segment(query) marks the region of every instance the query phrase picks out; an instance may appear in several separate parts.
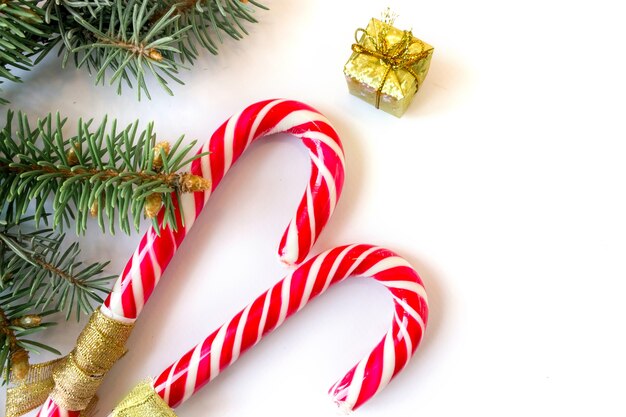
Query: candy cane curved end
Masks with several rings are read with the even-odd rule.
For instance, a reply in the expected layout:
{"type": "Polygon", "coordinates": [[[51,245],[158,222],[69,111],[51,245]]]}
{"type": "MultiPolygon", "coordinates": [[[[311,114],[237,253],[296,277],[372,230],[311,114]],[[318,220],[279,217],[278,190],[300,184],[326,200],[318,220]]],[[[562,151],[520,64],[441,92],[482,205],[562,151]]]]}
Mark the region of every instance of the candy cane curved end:
{"type": "Polygon", "coordinates": [[[191,172],[212,181],[212,188],[203,193],[197,193],[205,202],[220,182],[224,175],[246,148],[257,139],[277,133],[287,133],[300,139],[308,149],[311,163],[311,173],[306,189],[295,214],[286,229],[280,242],[278,253],[281,262],[289,266],[294,266],[304,260],[332,214],[342,191],[345,172],[345,159],[341,142],[337,133],[325,116],[306,104],[294,100],[277,99],[260,102],[252,105],[232,117],[219,128],[201,150],[210,153],[192,164],[191,172]]]}
{"type": "Polygon", "coordinates": [[[211,188],[207,191],[181,195],[179,208],[185,220],[184,226],[175,231],[165,228],[158,234],[151,229],[146,233],[104,304],[106,313],[117,320],[136,319],[156,286],[162,274],[208,200],[228,171],[248,147],[258,139],[276,133],[287,133],[301,140],[308,150],[311,163],[311,174],[301,201],[280,242],[279,251],[280,261],[289,266],[303,262],[334,211],[343,187],[345,171],[345,164],[342,145],[337,133],[324,116],[306,104],[291,100],[276,99],[263,101],[249,106],[223,123],[198,152],[207,154],[193,162],[190,170],[192,174],[201,176],[211,182],[211,188]]]}
{"type": "Polygon", "coordinates": [[[352,276],[369,276],[386,286],[393,298],[394,310],[392,325],[384,337],[373,350],[330,389],[331,396],[343,412],[356,409],[386,386],[394,376],[404,368],[414,353],[423,336],[428,318],[428,303],[421,278],[408,262],[389,250],[369,245],[351,245],[332,249],[308,260],[270,289],[159,375],[154,382],[155,391],[171,407],[177,407],[239,358],[240,354],[257,343],[262,337],[282,324],[289,316],[303,308],[309,301],[325,291],[332,285],[352,276]]]}
{"type": "MultiPolygon", "coordinates": [[[[262,101],[248,107],[225,122],[211,137],[197,153],[208,153],[192,163],[191,172],[210,181],[212,187],[204,192],[182,194],[177,204],[176,214],[178,227],[175,231],[168,227],[162,227],[159,234],[152,228],[144,235],[100,310],[103,315],[122,323],[133,323],[138,317],[157,285],[163,273],[208,200],[226,173],[253,141],[274,133],[287,133],[301,140],[308,149],[311,163],[311,174],[303,197],[280,242],[279,255],[282,262],[288,265],[294,265],[304,260],[335,209],[343,187],[345,164],[342,144],[335,130],[324,116],[306,104],[296,101],[279,99],[262,101]]],[[[49,398],[39,412],[38,417],[77,417],[81,412],[63,409],[49,398]]],[[[163,210],[158,216],[159,222],[163,225],[163,210]]]]}

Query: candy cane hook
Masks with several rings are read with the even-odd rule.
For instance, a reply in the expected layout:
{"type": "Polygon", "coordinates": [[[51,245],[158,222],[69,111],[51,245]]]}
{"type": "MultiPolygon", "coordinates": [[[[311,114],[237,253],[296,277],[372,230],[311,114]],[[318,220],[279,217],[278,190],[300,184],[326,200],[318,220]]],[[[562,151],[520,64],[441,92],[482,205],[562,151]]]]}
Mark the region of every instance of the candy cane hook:
{"type": "Polygon", "coordinates": [[[303,308],[310,301],[333,285],[351,276],[370,276],[385,286],[391,294],[394,304],[394,313],[391,327],[374,349],[331,388],[329,394],[342,410],[349,411],[357,408],[386,386],[393,377],[403,369],[414,353],[423,336],[428,316],[427,298],[421,279],[408,262],[389,250],[369,245],[352,245],[332,249],[310,259],[265,293],[161,373],[148,388],[141,386],[130,394],[110,416],[116,417],[145,414],[144,404],[160,404],[162,414],[151,409],[151,415],[170,415],[166,410],[180,405],[237,359],[244,351],[258,343],[263,336],[280,326],[286,318],[303,308]]]}
{"type": "MultiPolygon", "coordinates": [[[[182,195],[178,215],[184,213],[185,225],[176,231],[163,227],[158,234],[152,229],[148,230],[100,309],[103,315],[118,323],[134,323],[159,281],[162,274],[213,192],[227,172],[248,146],[261,137],[283,132],[299,138],[308,149],[311,162],[311,175],[302,199],[280,242],[279,257],[285,264],[294,265],[304,260],[332,214],[340,196],[344,180],[344,156],[340,139],[328,120],[321,114],[306,104],[289,100],[268,100],[251,105],[238,114],[232,117],[217,130],[199,152],[211,152],[192,163],[191,172],[211,181],[213,187],[209,191],[182,195]]],[[[81,412],[58,405],[53,398],[48,397],[38,415],[40,417],[78,417],[81,412]]],[[[73,389],[70,381],[68,389],[73,389]]]]}

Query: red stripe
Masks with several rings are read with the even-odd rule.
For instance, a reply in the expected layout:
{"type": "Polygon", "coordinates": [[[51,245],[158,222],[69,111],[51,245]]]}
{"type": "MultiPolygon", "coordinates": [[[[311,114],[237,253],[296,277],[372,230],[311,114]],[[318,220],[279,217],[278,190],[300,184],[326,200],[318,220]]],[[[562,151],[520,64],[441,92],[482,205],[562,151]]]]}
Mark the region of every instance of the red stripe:
{"type": "Polygon", "coordinates": [[[224,369],[230,364],[232,357],[235,338],[238,324],[241,318],[242,312],[240,312],[233,318],[227,328],[225,337],[220,358],[219,362],[220,370],[224,369]]]}
{"type": "Polygon", "coordinates": [[[216,189],[225,174],[224,169],[224,139],[227,122],[225,121],[211,137],[209,146],[210,156],[209,154],[212,183],[212,190],[216,189]]]}
{"type": "Polygon", "coordinates": [[[247,349],[256,343],[259,333],[259,326],[266,294],[267,292],[254,301],[249,311],[242,337],[242,345],[240,353],[243,353],[247,349]]]}
{"type": "Polygon", "coordinates": [[[279,316],[282,303],[282,287],[285,283],[282,281],[275,285],[272,289],[270,293],[270,304],[265,325],[262,332],[263,335],[273,330],[276,326],[279,316]]]}
{"type": "Polygon", "coordinates": [[[241,114],[238,121],[235,132],[233,144],[233,154],[232,165],[236,162],[245,150],[248,143],[247,143],[251,128],[258,113],[256,106],[252,106],[245,109],[241,114]]]}
{"type": "Polygon", "coordinates": [[[310,185],[311,189],[317,191],[313,195],[313,204],[312,210],[316,219],[316,223],[315,232],[316,236],[319,235],[329,220],[331,208],[330,201],[330,189],[327,182],[320,173],[316,165],[312,163],[312,175],[310,185]]]}
{"type": "Polygon", "coordinates": [[[348,373],[329,390],[329,394],[339,402],[346,401],[349,388],[354,378],[354,374],[356,370],[356,366],[354,366],[348,373]]]}
{"type": "Polygon", "coordinates": [[[130,275],[126,279],[126,284],[124,287],[121,297],[121,301],[125,318],[137,318],[137,312],[135,300],[134,298],[132,281],[130,275]]]}
{"type": "Polygon", "coordinates": [[[140,269],[141,279],[143,291],[143,302],[147,301],[152,293],[156,285],[156,273],[149,252],[146,252],[140,264],[140,269]]]}
{"type": "MultiPolygon", "coordinates": [[[[393,374],[394,376],[401,371],[408,361],[412,353],[407,351],[405,339],[394,317],[394,321],[392,326],[394,335],[398,335],[394,339],[395,363],[393,374]]],[[[403,317],[401,313],[402,309],[398,306],[396,306],[396,311],[401,319],[403,326],[407,326],[409,320],[403,317]]],[[[414,348],[415,342],[416,341],[410,338],[411,343],[414,348]]],[[[407,330],[408,334],[411,335],[412,333],[407,330]]]]}
{"type": "Polygon", "coordinates": [[[321,293],[322,290],[329,275],[330,270],[338,256],[344,248],[336,248],[331,251],[323,262],[315,279],[315,283],[312,290],[310,298],[311,300],[321,293]]]}
{"type": "MultiPolygon", "coordinates": [[[[155,237],[155,241],[152,247],[155,255],[156,261],[159,264],[162,274],[165,269],[174,255],[176,247],[175,241],[174,241],[169,229],[167,229],[162,231],[160,238],[159,236],[155,237]]],[[[151,230],[149,233],[155,234],[155,232],[151,230]]]]}
{"type": "Polygon", "coordinates": [[[175,366],[172,378],[172,383],[170,386],[170,392],[168,404],[171,407],[176,407],[181,403],[184,396],[186,381],[188,374],[188,369],[190,360],[193,353],[193,349],[185,353],[185,354],[175,366]]]}
{"type": "Polygon", "coordinates": [[[360,391],[355,404],[352,409],[354,410],[372,397],[377,391],[381,381],[384,361],[384,337],[371,353],[366,364],[365,371],[360,391]]]}

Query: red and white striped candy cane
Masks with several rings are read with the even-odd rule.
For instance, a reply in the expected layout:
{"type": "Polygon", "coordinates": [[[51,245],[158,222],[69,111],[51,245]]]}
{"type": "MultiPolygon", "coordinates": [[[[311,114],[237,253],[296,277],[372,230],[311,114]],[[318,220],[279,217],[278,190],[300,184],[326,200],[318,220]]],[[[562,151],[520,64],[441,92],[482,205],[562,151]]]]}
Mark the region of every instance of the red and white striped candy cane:
{"type": "Polygon", "coordinates": [[[330,389],[330,395],[343,410],[349,411],[357,408],[386,386],[393,377],[402,370],[414,353],[423,336],[428,316],[427,298],[421,279],[407,261],[386,249],[369,245],[352,245],[332,249],[310,259],[265,293],[165,370],[154,381],[154,389],[171,409],[180,405],[232,363],[246,350],[256,344],[264,335],[280,326],[286,318],[303,308],[310,300],[327,290],[329,286],[352,276],[370,276],[386,286],[393,298],[395,310],[391,327],[377,346],[330,389]]]}
{"type": "MultiPolygon", "coordinates": [[[[180,209],[184,215],[185,225],[176,231],[163,227],[158,235],[151,227],[144,236],[101,308],[105,315],[121,322],[134,322],[157,285],[162,274],[213,192],[227,172],[248,146],[258,139],[276,133],[288,133],[301,139],[308,149],[311,162],[311,175],[302,199],[280,242],[279,255],[282,262],[289,265],[298,264],[304,260],[332,214],[340,196],[344,180],[344,156],[340,139],[328,120],[320,113],[306,104],[296,101],[279,99],[263,101],[252,105],[232,117],[221,126],[198,152],[211,152],[192,163],[191,173],[209,179],[213,185],[209,191],[181,195],[180,209]]],[[[78,417],[79,411],[64,410],[48,398],[39,413],[38,417],[78,417]]]]}

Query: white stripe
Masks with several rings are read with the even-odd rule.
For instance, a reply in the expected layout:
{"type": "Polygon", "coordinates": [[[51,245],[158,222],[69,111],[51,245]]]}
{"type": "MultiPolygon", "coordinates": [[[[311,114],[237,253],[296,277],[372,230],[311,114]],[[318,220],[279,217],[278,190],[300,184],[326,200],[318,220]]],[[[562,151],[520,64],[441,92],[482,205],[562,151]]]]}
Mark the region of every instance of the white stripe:
{"type": "Polygon", "coordinates": [[[407,362],[410,357],[412,353],[413,347],[412,341],[410,336],[406,327],[406,323],[402,321],[396,312],[394,315],[395,316],[395,320],[398,325],[403,339],[404,339],[407,351],[407,362]]]}
{"type": "Polygon", "coordinates": [[[414,292],[418,295],[428,304],[427,294],[424,287],[416,282],[405,280],[399,280],[397,281],[380,281],[381,283],[390,288],[395,288],[402,289],[414,292]]]}
{"type": "Polygon", "coordinates": [[[367,363],[367,357],[360,361],[357,366],[354,373],[349,386],[348,387],[348,393],[345,401],[344,401],[349,410],[353,409],[357,401],[362,387],[362,383],[364,379],[365,368],[367,363]]]}
{"type": "Polygon", "coordinates": [[[186,381],[184,394],[182,400],[184,402],[191,397],[194,392],[197,380],[197,374],[200,363],[200,357],[202,349],[202,344],[199,344],[194,350],[190,359],[186,381]]]}
{"type": "Polygon", "coordinates": [[[69,411],[64,408],[60,406],[58,406],[59,416],[62,417],[69,417],[69,411]]]}
{"type": "MultiPolygon", "coordinates": [[[[169,231],[170,239],[170,241],[173,247],[174,251],[174,254],[178,249],[178,247],[176,239],[174,235],[174,232],[172,228],[170,227],[169,227],[165,230],[169,231]]],[[[155,235],[156,237],[156,232],[152,231],[154,230],[152,228],[151,230],[155,235]]]]}
{"type": "Polygon", "coordinates": [[[353,264],[342,279],[344,279],[347,277],[351,276],[354,270],[374,252],[381,249],[378,247],[372,247],[364,252],[358,257],[353,260],[353,264]]]}
{"type": "Polygon", "coordinates": [[[381,374],[381,378],[376,393],[377,393],[386,386],[387,386],[393,375],[395,368],[395,361],[396,359],[394,345],[394,337],[391,328],[386,335],[383,348],[383,366],[381,374]]]}
{"type": "Polygon", "coordinates": [[[49,397],[48,397],[45,402],[43,407],[42,408],[42,415],[47,416],[45,415],[50,415],[50,409],[52,405],[53,402],[51,398],[49,397]]]}
{"type": "Polygon", "coordinates": [[[210,362],[211,376],[210,374],[211,380],[219,375],[220,369],[220,361],[222,353],[223,346],[228,328],[230,324],[230,320],[220,328],[216,336],[211,344],[210,362]]]}
{"type": "Polygon", "coordinates": [[[263,333],[267,318],[270,304],[271,296],[274,288],[272,288],[266,293],[264,303],[262,314],[259,323],[258,333],[256,343],[262,338],[263,333]]]}
{"type": "Polygon", "coordinates": [[[180,209],[182,209],[182,214],[184,219],[185,225],[185,233],[188,234],[195,221],[197,217],[195,203],[194,193],[185,193],[180,196],[180,209]]]}
{"type": "Polygon", "coordinates": [[[299,235],[296,223],[297,218],[293,218],[288,227],[287,232],[285,243],[284,252],[280,259],[283,262],[289,265],[294,265],[297,261],[299,257],[300,252],[299,243],[299,235]]]}
{"type": "Polygon", "coordinates": [[[162,271],[160,266],[156,257],[156,254],[154,250],[154,246],[151,245],[149,253],[150,258],[153,268],[153,272],[155,284],[155,288],[158,283],[162,275],[162,271]]]}
{"type": "Polygon", "coordinates": [[[404,259],[398,256],[392,256],[383,259],[378,262],[370,268],[370,269],[363,273],[363,276],[373,276],[381,272],[392,268],[404,266],[408,267],[413,269],[411,265],[404,259]]]}
{"type": "Polygon", "coordinates": [[[335,208],[337,200],[337,194],[335,181],[333,176],[328,169],[328,168],[318,157],[311,153],[310,156],[313,163],[317,166],[320,173],[324,178],[326,180],[329,191],[329,218],[333,212],[335,208]]]}
{"type": "Polygon", "coordinates": [[[312,191],[310,185],[311,184],[307,184],[306,191],[306,195],[307,201],[306,206],[309,220],[310,228],[310,234],[311,238],[309,248],[307,249],[311,249],[316,239],[316,222],[314,206],[313,202],[312,191]]]}
{"type": "MultiPolygon", "coordinates": [[[[287,101],[283,99],[278,99],[280,100],[275,100],[269,103],[262,109],[258,113],[251,127],[249,135],[246,146],[250,144],[254,138],[260,124],[270,110],[278,104],[287,101]]],[[[263,132],[260,133],[263,134],[263,132]]]]}
{"type": "Polygon", "coordinates": [[[329,147],[337,155],[341,162],[342,166],[346,167],[345,166],[345,157],[343,152],[337,141],[335,139],[320,131],[308,131],[301,134],[295,135],[297,136],[319,141],[329,147]]]}
{"type": "Polygon", "coordinates": [[[133,323],[137,320],[134,318],[128,318],[121,315],[117,314],[114,312],[109,308],[103,304],[100,307],[100,311],[104,316],[117,321],[122,322],[120,323],[131,324],[133,323]]]}
{"type": "MultiPolygon", "coordinates": [[[[144,295],[140,264],[138,257],[139,253],[135,252],[132,259],[132,265],[130,270],[131,280],[132,284],[133,296],[135,303],[137,314],[143,309],[144,303],[144,295]]],[[[144,247],[144,252],[148,246],[144,247]]],[[[146,259],[146,258],[142,256],[142,259],[146,259]]]]}
{"type": "Polygon", "coordinates": [[[286,318],[290,302],[291,282],[292,278],[292,274],[290,274],[282,281],[281,303],[281,307],[279,315],[278,320],[275,327],[276,328],[282,324],[286,318]]]}
{"type": "Polygon", "coordinates": [[[109,308],[113,318],[120,317],[125,317],[124,312],[122,305],[121,298],[122,291],[121,290],[121,284],[123,280],[123,276],[121,274],[116,281],[111,291],[110,296],[109,308]]]}
{"type": "MultiPolygon", "coordinates": [[[[212,182],[211,166],[210,161],[210,154],[208,155],[204,155],[201,159],[201,169],[203,178],[204,178],[210,182],[212,182]]],[[[211,140],[209,140],[203,145],[202,149],[202,153],[209,152],[210,148],[210,144],[211,140]]],[[[211,194],[212,186],[208,188],[210,189],[204,191],[204,200],[206,204],[206,202],[211,194]]]]}
{"type": "Polygon", "coordinates": [[[234,341],[233,348],[232,358],[230,364],[234,363],[238,358],[241,351],[243,334],[245,327],[247,323],[249,312],[253,304],[249,304],[245,309],[242,314],[239,321],[234,341]]]}
{"type": "Polygon", "coordinates": [[[298,311],[304,307],[308,302],[314,286],[316,282],[319,275],[319,271],[322,264],[326,257],[324,256],[318,256],[312,264],[306,278],[305,285],[302,298],[299,306],[298,311]]]}
{"type": "MultiPolygon", "coordinates": [[[[326,291],[330,285],[336,273],[338,268],[348,252],[357,246],[357,244],[354,244],[347,247],[338,255],[333,264],[329,272],[324,285],[320,293],[322,293],[326,291]]],[[[326,252],[324,255],[325,256],[330,252],[326,252]]]]}
{"type": "Polygon", "coordinates": [[[223,173],[225,175],[232,165],[234,146],[235,132],[235,128],[242,113],[239,113],[232,116],[228,121],[226,125],[225,130],[223,141],[224,157],[223,163],[224,163],[223,173]]]}
{"type": "Polygon", "coordinates": [[[171,389],[173,382],[174,375],[175,371],[180,361],[179,359],[170,369],[170,373],[169,371],[168,377],[165,383],[165,390],[163,399],[168,405],[170,402],[170,397],[171,389]]]}
{"type": "Polygon", "coordinates": [[[393,297],[394,301],[400,305],[411,317],[413,317],[420,326],[423,334],[425,328],[425,324],[421,316],[410,306],[403,300],[398,297],[394,296],[393,297]]]}
{"type": "Polygon", "coordinates": [[[318,112],[307,110],[297,110],[288,114],[275,126],[267,132],[268,135],[274,133],[287,131],[293,127],[307,123],[319,121],[323,122],[332,127],[332,125],[327,118],[318,112]]]}

